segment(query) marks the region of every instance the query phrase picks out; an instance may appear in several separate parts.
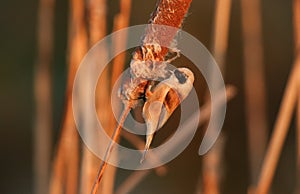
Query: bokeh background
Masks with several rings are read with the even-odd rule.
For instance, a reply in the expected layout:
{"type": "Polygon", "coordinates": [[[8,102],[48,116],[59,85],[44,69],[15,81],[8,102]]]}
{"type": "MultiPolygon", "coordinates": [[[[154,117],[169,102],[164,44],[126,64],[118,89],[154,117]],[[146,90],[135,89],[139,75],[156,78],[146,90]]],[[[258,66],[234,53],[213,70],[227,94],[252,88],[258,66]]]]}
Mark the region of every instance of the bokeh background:
{"type": "MultiPolygon", "coordinates": [[[[35,64],[37,56],[37,34],[38,0],[23,1],[17,0],[1,1],[0,11],[1,15],[0,20],[1,27],[0,34],[0,83],[1,87],[0,104],[0,127],[1,131],[0,148],[1,159],[0,164],[0,193],[33,194],[33,149],[34,97],[34,80],[35,64]]],[[[241,25],[241,6],[239,0],[233,0],[229,34],[225,82],[236,86],[238,92],[234,99],[228,104],[228,110],[223,130],[226,135],[226,144],[222,163],[223,179],[221,187],[222,193],[229,194],[238,194],[247,193],[249,178],[249,167],[247,147],[243,67],[244,69],[242,48],[243,44],[241,25]]],[[[267,94],[267,109],[269,128],[269,135],[276,119],[286,82],[293,63],[294,55],[292,0],[261,0],[262,13],[264,65],[267,94]]],[[[201,141],[201,131],[196,136],[187,149],[174,160],[167,165],[169,170],[166,176],[159,177],[152,173],[136,187],[132,193],[172,193],[176,194],[187,193],[195,193],[200,172],[202,158],[196,154],[201,141]]],[[[69,1],[56,1],[55,5],[54,36],[54,56],[52,65],[53,81],[53,144],[57,143],[58,137],[63,115],[67,74],[67,37],[69,6],[69,1]]],[[[212,42],[212,27],[215,2],[206,0],[194,0],[184,23],[183,29],[197,38],[210,50],[212,42]]],[[[279,161],[279,165],[272,186],[273,193],[280,194],[291,194],[296,184],[296,154],[295,127],[292,125],[279,161]]],[[[130,25],[143,24],[147,22],[156,2],[152,0],[133,0],[131,14],[130,25]]],[[[110,1],[107,3],[108,9],[108,31],[112,30],[113,17],[118,11],[118,1],[110,1]]],[[[129,172],[119,169],[115,185],[119,185],[129,172]]]]}

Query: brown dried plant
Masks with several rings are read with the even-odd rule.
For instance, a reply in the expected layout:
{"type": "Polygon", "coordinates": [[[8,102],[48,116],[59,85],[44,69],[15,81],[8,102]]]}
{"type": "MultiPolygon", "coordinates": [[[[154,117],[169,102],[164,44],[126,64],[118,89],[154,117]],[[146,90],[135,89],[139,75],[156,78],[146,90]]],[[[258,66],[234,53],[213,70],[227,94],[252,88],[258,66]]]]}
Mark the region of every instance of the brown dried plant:
{"type": "MultiPolygon", "coordinates": [[[[226,137],[222,132],[221,135],[214,146],[212,148],[203,158],[202,165],[202,172],[199,177],[198,184],[196,192],[198,194],[216,194],[220,193],[221,185],[222,172],[221,170],[223,166],[223,154],[226,137]]],[[[230,0],[217,0],[215,3],[215,11],[212,36],[212,54],[216,60],[224,78],[226,73],[225,68],[226,62],[226,58],[228,46],[228,42],[232,1],[230,0]]],[[[214,73],[216,72],[211,72],[211,83],[215,84],[214,73]]],[[[210,93],[207,91],[207,95],[210,93]]],[[[205,103],[209,103],[209,101],[205,103]]]]}
{"type": "Polygon", "coordinates": [[[242,24],[242,32],[244,43],[243,47],[244,69],[245,102],[246,117],[248,145],[251,183],[249,183],[254,186],[257,182],[261,165],[265,152],[268,132],[266,98],[266,93],[264,65],[264,59],[262,33],[262,18],[260,0],[241,0],[242,24]]]}
{"type": "Polygon", "coordinates": [[[53,32],[54,8],[55,0],[39,0],[39,9],[38,14],[39,14],[37,31],[38,35],[38,55],[35,72],[35,80],[34,82],[36,107],[34,133],[34,170],[35,192],[36,194],[48,192],[49,182],[50,164],[52,140],[52,99],[51,95],[52,89],[51,68],[53,53],[53,32]]]}
{"type": "Polygon", "coordinates": [[[78,134],[75,125],[73,117],[72,106],[72,91],[75,74],[77,70],[81,60],[87,51],[87,40],[86,27],[84,21],[85,14],[84,13],[84,5],[82,0],[70,0],[70,6],[71,12],[69,18],[69,24],[70,22],[69,31],[69,67],[67,85],[66,99],[66,103],[65,112],[62,125],[60,137],[54,160],[52,173],[50,183],[50,194],[63,194],[61,193],[73,194],[78,191],[79,159],[79,143],[78,134]]]}
{"type": "MultiPolygon", "coordinates": [[[[103,160],[100,166],[96,180],[91,193],[96,194],[100,182],[103,176],[103,174],[107,165],[106,161],[110,156],[111,151],[113,147],[114,142],[118,139],[120,133],[121,127],[131,109],[137,105],[139,99],[144,96],[147,89],[150,85],[149,81],[141,77],[137,77],[133,79],[132,78],[130,86],[126,88],[126,84],[123,88],[124,106],[125,107],[121,117],[120,121],[111,138],[112,140],[109,145],[107,149],[103,160]]],[[[191,0],[160,0],[157,4],[155,11],[152,15],[150,20],[150,24],[166,25],[178,28],[180,28],[185,15],[187,12],[191,2],[191,0]]],[[[144,41],[142,45],[136,49],[133,54],[132,61],[150,61],[150,63],[157,61],[165,61],[165,56],[169,51],[169,49],[165,47],[161,47],[158,49],[153,45],[149,44],[144,40],[149,40],[154,38],[157,39],[160,37],[161,45],[168,45],[172,43],[173,39],[177,32],[169,32],[155,31],[148,28],[145,35],[143,39],[144,41]]]]}

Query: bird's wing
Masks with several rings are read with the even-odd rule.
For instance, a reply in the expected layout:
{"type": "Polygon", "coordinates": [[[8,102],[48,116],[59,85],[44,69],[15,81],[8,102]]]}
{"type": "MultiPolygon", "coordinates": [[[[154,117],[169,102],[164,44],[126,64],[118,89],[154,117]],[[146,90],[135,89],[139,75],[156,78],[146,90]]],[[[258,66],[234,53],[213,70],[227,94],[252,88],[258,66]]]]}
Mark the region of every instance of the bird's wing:
{"type": "Polygon", "coordinates": [[[170,89],[166,95],[165,97],[163,109],[165,109],[166,110],[162,111],[159,122],[158,128],[160,128],[164,125],[175,110],[178,106],[180,104],[180,100],[179,96],[175,90],[171,88],[170,89]]]}
{"type": "Polygon", "coordinates": [[[159,125],[159,121],[161,120],[161,115],[165,115],[165,113],[162,114],[163,110],[163,107],[165,99],[170,89],[168,85],[162,83],[157,86],[151,96],[150,95],[143,107],[143,114],[147,127],[147,134],[152,133],[153,133],[157,130],[159,125]]]}

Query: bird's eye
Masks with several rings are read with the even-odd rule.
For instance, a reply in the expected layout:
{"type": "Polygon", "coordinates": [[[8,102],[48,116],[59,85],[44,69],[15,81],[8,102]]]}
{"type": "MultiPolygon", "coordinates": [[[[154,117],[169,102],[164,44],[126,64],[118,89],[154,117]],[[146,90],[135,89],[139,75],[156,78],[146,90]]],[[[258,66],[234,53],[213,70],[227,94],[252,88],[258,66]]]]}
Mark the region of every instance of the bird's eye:
{"type": "Polygon", "coordinates": [[[185,74],[176,69],[174,72],[174,73],[180,84],[184,84],[186,82],[187,78],[185,74]]]}

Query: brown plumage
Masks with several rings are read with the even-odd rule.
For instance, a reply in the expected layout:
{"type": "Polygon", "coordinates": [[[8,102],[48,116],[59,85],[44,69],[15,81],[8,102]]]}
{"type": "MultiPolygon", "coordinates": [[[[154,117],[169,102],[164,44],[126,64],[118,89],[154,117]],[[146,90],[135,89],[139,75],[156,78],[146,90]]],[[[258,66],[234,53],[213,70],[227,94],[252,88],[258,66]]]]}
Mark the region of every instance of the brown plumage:
{"type": "Polygon", "coordinates": [[[141,160],[141,163],[145,159],[145,155],[149,148],[153,139],[154,133],[165,124],[168,119],[181,102],[187,97],[193,87],[194,77],[193,73],[189,69],[185,68],[179,68],[172,72],[171,76],[167,79],[158,84],[152,91],[148,90],[146,94],[146,101],[143,108],[143,116],[145,120],[147,128],[147,136],[146,140],[145,151],[141,160]]]}

